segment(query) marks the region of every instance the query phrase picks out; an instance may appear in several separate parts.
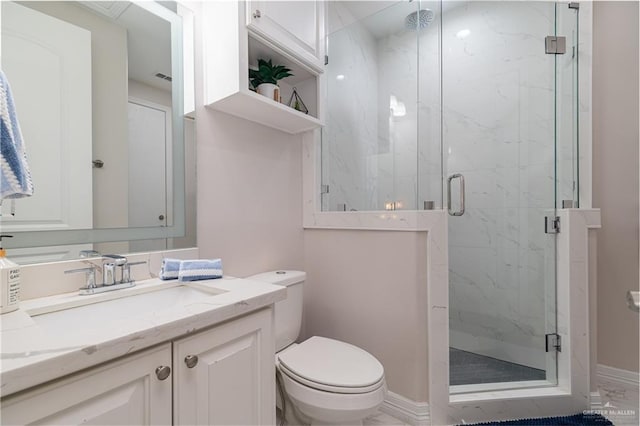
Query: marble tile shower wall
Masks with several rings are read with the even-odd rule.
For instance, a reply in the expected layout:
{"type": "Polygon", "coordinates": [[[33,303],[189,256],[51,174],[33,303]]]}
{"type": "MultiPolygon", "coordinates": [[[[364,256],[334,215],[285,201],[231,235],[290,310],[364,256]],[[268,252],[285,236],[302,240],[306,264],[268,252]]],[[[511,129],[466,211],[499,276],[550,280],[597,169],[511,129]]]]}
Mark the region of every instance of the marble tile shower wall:
{"type": "Polygon", "coordinates": [[[382,208],[386,202],[397,202],[397,208],[416,209],[415,203],[417,183],[417,95],[418,58],[417,53],[417,32],[404,30],[400,25],[400,30],[377,40],[378,72],[378,153],[368,158],[369,163],[376,169],[377,180],[370,182],[370,187],[377,189],[377,202],[375,206],[382,208]]]}
{"type": "MultiPolygon", "coordinates": [[[[434,20],[427,28],[420,31],[410,30],[404,27],[404,16],[417,8],[396,4],[373,19],[357,20],[345,6],[338,2],[330,2],[329,7],[329,20],[330,32],[329,45],[331,60],[328,66],[328,118],[323,137],[323,183],[329,183],[331,193],[323,197],[323,210],[335,210],[338,203],[346,203],[347,209],[368,210],[383,210],[387,202],[396,202],[399,209],[411,209],[422,208],[422,201],[431,200],[441,207],[442,189],[440,115],[440,84],[439,19],[434,20]],[[382,28],[371,29],[381,22],[385,22],[382,28]],[[391,103],[399,104],[392,112],[391,103]]],[[[421,2],[421,6],[439,12],[439,2],[421,2]]]]}
{"type": "Polygon", "coordinates": [[[376,171],[366,159],[378,152],[377,130],[378,113],[377,108],[377,54],[376,41],[362,23],[354,21],[347,8],[337,2],[329,2],[330,26],[333,22],[329,45],[331,60],[327,68],[328,81],[327,86],[328,95],[327,122],[322,135],[322,161],[323,183],[329,185],[330,191],[323,199],[323,210],[336,210],[338,203],[345,203],[348,209],[369,210],[375,190],[367,185],[376,180],[376,171]],[[345,28],[338,30],[344,24],[345,28]]]}
{"type": "Polygon", "coordinates": [[[435,18],[426,29],[421,30],[418,41],[419,63],[418,88],[419,97],[418,110],[418,202],[417,209],[423,209],[423,201],[434,201],[436,208],[443,208],[443,176],[441,102],[442,98],[441,73],[441,37],[440,2],[421,2],[421,8],[430,8],[435,14],[435,18]]]}
{"type": "Polygon", "coordinates": [[[460,7],[447,11],[443,18],[443,58],[444,138],[446,174],[463,173],[466,180],[466,213],[460,217],[449,217],[450,267],[450,316],[451,346],[539,368],[545,368],[544,344],[545,324],[545,279],[553,279],[554,238],[544,233],[544,216],[554,205],[554,67],[552,55],[544,55],[544,37],[554,32],[554,7],[552,3],[536,2],[469,2],[460,7]],[[469,34],[463,38],[460,30],[468,30],[469,34]]]}
{"type": "MultiPolygon", "coordinates": [[[[400,202],[402,209],[422,209],[424,201],[435,201],[437,207],[441,206],[442,161],[441,152],[439,19],[435,19],[429,26],[419,31],[403,29],[378,40],[378,94],[380,98],[378,113],[378,127],[379,153],[374,159],[378,162],[378,207],[390,201],[400,202]],[[405,106],[406,112],[402,117],[389,112],[389,103],[383,101],[394,99],[405,106]]],[[[421,8],[427,8],[437,13],[440,5],[436,2],[420,2],[421,8]]]]}

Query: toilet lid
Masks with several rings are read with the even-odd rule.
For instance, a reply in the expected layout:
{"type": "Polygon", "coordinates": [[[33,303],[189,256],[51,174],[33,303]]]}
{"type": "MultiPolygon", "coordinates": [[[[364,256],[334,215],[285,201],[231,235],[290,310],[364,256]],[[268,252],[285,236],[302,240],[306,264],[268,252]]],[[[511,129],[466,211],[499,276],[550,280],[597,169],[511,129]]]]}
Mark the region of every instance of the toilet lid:
{"type": "Polygon", "coordinates": [[[313,383],[333,388],[361,388],[380,387],[384,374],[384,368],[377,359],[362,349],[347,343],[323,337],[315,336],[302,343],[285,351],[279,355],[279,361],[289,375],[294,375],[304,379],[305,384],[313,383]]]}

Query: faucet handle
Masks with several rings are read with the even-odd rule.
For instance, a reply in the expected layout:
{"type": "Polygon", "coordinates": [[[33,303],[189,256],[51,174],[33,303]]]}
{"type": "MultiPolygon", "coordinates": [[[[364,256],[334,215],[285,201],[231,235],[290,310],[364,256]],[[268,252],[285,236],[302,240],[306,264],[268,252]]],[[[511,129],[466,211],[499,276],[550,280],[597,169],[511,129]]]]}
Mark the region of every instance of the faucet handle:
{"type": "Polygon", "coordinates": [[[133,262],[127,263],[123,266],[122,279],[122,283],[129,282],[134,282],[134,281],[131,277],[130,266],[145,264],[148,263],[145,261],[140,261],[136,262],[133,262]]]}
{"type": "Polygon", "coordinates": [[[74,269],[64,271],[65,274],[78,273],[82,273],[82,272],[86,273],[86,285],[84,288],[96,288],[96,267],[94,266],[89,267],[74,269]]]}

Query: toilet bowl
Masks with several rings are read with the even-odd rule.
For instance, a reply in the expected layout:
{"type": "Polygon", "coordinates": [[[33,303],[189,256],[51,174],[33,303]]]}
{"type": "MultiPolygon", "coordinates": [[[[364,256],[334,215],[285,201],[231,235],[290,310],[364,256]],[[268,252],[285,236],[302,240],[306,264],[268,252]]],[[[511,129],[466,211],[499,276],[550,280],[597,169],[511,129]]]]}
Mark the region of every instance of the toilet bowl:
{"type": "Polygon", "coordinates": [[[324,337],[314,336],[300,343],[293,343],[299,334],[302,315],[302,285],[306,277],[305,272],[293,271],[278,271],[260,274],[247,278],[275,284],[287,286],[287,299],[275,304],[276,363],[277,373],[287,402],[283,405],[280,400],[277,407],[286,409],[286,417],[290,423],[318,425],[361,425],[364,418],[376,412],[384,401],[387,392],[383,366],[375,357],[364,350],[348,343],[324,337]]]}
{"type": "Polygon", "coordinates": [[[294,344],[279,353],[277,368],[287,396],[299,412],[298,417],[311,424],[328,424],[355,425],[362,424],[362,419],[374,413],[383,402],[386,395],[386,387],[382,365],[372,356],[363,350],[352,345],[336,340],[315,336],[299,344],[294,344]]]}

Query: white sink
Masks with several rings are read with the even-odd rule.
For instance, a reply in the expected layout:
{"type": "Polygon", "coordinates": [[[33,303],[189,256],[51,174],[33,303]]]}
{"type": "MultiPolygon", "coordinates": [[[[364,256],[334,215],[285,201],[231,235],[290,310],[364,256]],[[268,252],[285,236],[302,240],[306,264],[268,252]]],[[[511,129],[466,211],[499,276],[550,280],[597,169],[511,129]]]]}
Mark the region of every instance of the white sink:
{"type": "Polygon", "coordinates": [[[160,315],[169,310],[199,303],[216,303],[211,297],[226,292],[219,289],[191,284],[183,285],[173,282],[168,286],[162,284],[136,287],[93,296],[81,296],[73,295],[64,300],[34,309],[27,309],[34,322],[46,330],[67,330],[74,325],[82,324],[83,329],[90,330],[95,326],[103,326],[130,319],[160,315]]]}

